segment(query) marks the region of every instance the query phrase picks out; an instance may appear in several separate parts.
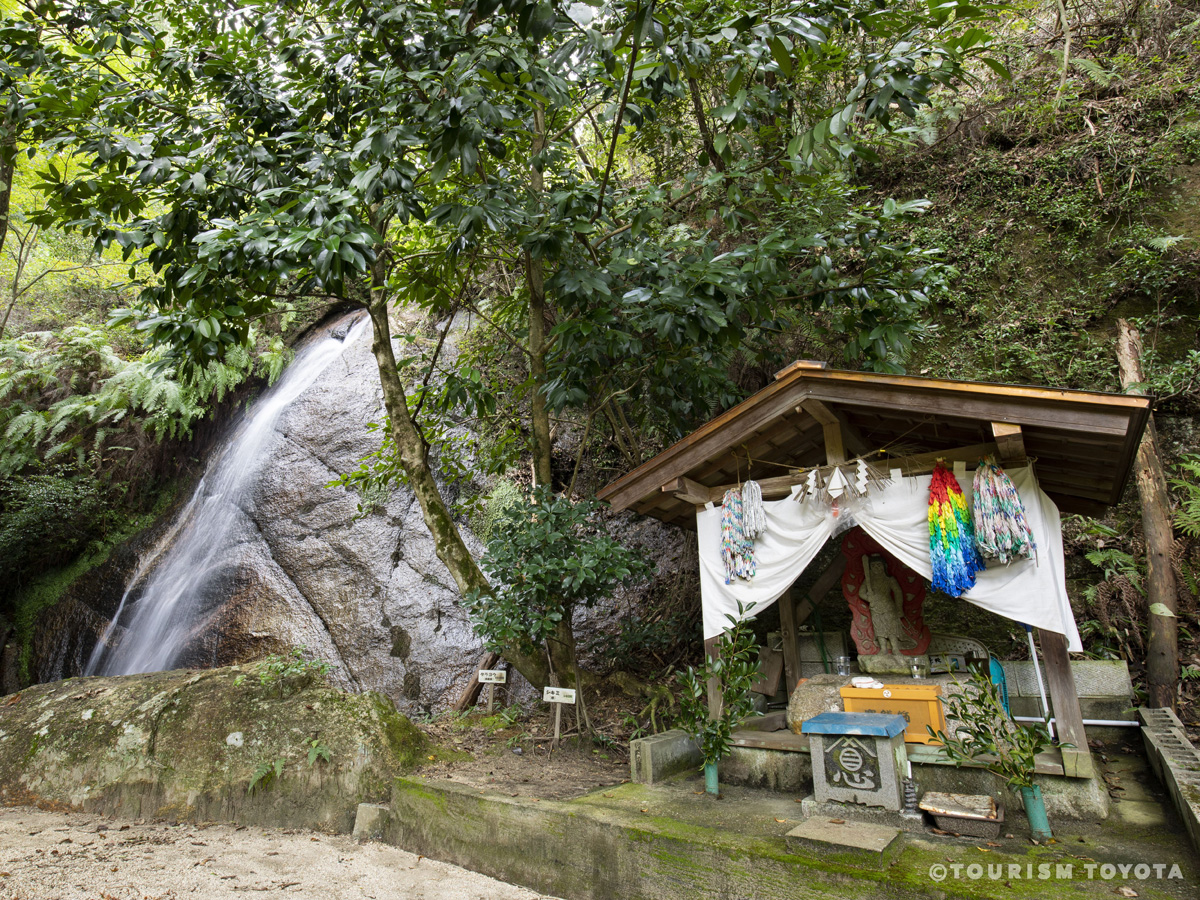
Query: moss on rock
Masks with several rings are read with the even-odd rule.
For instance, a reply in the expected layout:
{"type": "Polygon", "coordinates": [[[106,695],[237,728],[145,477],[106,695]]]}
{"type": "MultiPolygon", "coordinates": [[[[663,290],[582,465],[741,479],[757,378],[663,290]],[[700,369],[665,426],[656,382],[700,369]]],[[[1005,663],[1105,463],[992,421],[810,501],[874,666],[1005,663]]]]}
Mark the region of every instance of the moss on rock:
{"type": "Polygon", "coordinates": [[[428,747],[427,737],[379,693],[348,694],[314,682],[281,696],[277,689],[245,676],[248,666],[201,671],[178,671],[109,678],[82,678],[33,687],[0,702],[0,801],[52,802],[115,815],[237,822],[350,831],[358,803],[387,799],[394,778],[408,771],[428,747]],[[262,780],[261,771],[282,764],[280,776],[262,780]]]}

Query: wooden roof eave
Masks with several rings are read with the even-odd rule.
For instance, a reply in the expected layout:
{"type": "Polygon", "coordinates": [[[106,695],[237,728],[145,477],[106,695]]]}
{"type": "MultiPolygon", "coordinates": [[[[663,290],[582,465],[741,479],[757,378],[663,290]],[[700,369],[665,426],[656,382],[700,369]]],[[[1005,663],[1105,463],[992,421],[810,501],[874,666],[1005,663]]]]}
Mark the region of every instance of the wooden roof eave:
{"type": "MultiPolygon", "coordinates": [[[[1150,412],[1148,399],[1142,396],[1103,394],[1073,390],[949,381],[908,376],[884,376],[868,373],[802,368],[782,373],[780,379],[704,425],[651,460],[602,489],[597,495],[619,511],[636,504],[647,512],[664,506],[655,495],[663,485],[689,472],[768,425],[778,417],[797,412],[802,401],[811,398],[841,405],[901,409],[913,415],[928,415],[997,422],[1123,438],[1116,479],[1108,503],[1118,502],[1127,480],[1129,468],[1150,412]]],[[[1060,494],[1064,511],[1076,506],[1094,513],[1100,501],[1082,497],[1077,505],[1068,495],[1060,494]]]]}

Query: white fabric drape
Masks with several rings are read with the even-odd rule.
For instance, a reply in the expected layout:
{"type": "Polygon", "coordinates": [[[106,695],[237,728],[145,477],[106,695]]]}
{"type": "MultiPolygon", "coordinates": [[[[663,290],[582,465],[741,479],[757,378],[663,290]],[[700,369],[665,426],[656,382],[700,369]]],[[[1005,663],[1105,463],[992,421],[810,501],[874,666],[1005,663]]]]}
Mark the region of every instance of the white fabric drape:
{"type": "MultiPolygon", "coordinates": [[[[756,577],[725,584],[720,555],[720,507],[701,511],[697,517],[704,638],[718,635],[738,613],[738,603],[754,603],[753,614],[761,613],[781,596],[809,564],[833,532],[834,522],[828,511],[789,499],[765,502],[767,532],[755,542],[756,577]]],[[[1007,565],[993,563],[978,575],[976,584],[962,599],[1012,620],[1065,635],[1071,652],[1083,649],[1067,596],[1059,512],[1050,499],[1042,492],[1030,467],[1007,470],[1021,497],[1038,548],[1036,559],[1023,559],[1007,565]]],[[[928,580],[933,575],[929,557],[928,500],[931,475],[901,479],[871,493],[868,501],[855,510],[855,522],[900,561],[928,580]]],[[[964,493],[970,503],[970,483],[964,483],[964,493]]]]}

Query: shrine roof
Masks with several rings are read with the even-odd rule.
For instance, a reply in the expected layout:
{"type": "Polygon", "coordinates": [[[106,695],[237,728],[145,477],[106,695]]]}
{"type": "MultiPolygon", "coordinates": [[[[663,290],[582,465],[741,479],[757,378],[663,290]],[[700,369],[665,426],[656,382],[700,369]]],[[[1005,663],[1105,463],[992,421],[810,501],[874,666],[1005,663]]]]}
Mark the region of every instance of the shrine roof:
{"type": "Polygon", "coordinates": [[[862,458],[883,468],[902,468],[907,475],[930,471],[935,457],[973,462],[990,451],[1010,466],[1032,461],[1042,488],[1063,512],[1098,515],[1121,498],[1152,403],[1148,397],[1041,387],[889,375],[824,368],[824,364],[800,361],[777,373],[774,382],[599,491],[597,496],[617,510],[629,509],[671,523],[693,528],[695,506],[711,499],[719,503],[724,487],[751,478],[761,482],[765,496],[784,497],[803,471],[833,460],[862,458]]]}

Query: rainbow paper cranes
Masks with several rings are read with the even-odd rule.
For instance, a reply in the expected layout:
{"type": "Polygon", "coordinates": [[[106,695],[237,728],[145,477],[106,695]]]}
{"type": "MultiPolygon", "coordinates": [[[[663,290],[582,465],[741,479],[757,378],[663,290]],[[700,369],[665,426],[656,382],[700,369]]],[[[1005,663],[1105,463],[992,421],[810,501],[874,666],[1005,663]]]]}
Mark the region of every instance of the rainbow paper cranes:
{"type": "Polygon", "coordinates": [[[939,459],[932,475],[928,515],[933,586],[951,596],[959,597],[974,586],[977,573],[985,568],[976,546],[971,517],[963,492],[951,471],[939,459]]]}

